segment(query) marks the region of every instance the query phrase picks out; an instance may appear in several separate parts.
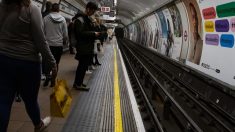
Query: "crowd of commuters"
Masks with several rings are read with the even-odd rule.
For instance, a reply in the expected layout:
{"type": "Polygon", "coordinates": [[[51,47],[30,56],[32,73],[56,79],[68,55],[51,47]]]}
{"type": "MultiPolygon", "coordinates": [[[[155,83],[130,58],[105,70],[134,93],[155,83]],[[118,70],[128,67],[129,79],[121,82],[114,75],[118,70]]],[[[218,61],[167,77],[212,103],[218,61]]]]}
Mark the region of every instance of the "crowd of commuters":
{"type": "Polygon", "coordinates": [[[67,25],[64,17],[59,14],[59,4],[47,2],[45,11],[41,14],[40,9],[28,0],[2,0],[0,3],[0,81],[0,132],[6,132],[8,125],[12,106],[16,92],[20,95],[25,105],[26,111],[33,123],[36,132],[44,131],[51,121],[51,117],[41,118],[39,105],[37,100],[39,91],[42,73],[46,75],[46,79],[43,86],[47,86],[50,81],[52,88],[55,84],[55,80],[57,73],[58,67],[63,51],[63,46],[68,44],[68,39],[70,43],[70,53],[74,54],[73,47],[75,47],[76,51],[75,59],[79,61],[73,86],[76,90],[90,90],[83,82],[84,77],[89,65],[93,64],[98,65],[102,65],[98,62],[96,47],[102,46],[105,36],[107,36],[106,29],[100,25],[100,21],[97,16],[95,19],[91,17],[96,11],[98,9],[96,4],[92,2],[88,2],[84,13],[79,13],[75,15],[67,30],[67,25]],[[95,62],[93,62],[93,57],[95,58],[95,62]]]}

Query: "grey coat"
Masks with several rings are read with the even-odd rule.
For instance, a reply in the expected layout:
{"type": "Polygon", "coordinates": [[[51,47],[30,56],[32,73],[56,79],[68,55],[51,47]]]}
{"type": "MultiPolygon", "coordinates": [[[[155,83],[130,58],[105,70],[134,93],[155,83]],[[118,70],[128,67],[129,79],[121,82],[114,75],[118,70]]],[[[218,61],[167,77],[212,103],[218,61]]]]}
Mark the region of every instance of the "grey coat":
{"type": "Polygon", "coordinates": [[[18,5],[6,5],[2,3],[0,3],[0,54],[2,54],[9,57],[21,60],[25,60],[37,62],[40,62],[40,53],[45,61],[50,67],[55,65],[55,60],[51,53],[43,31],[43,20],[40,11],[37,6],[36,6],[32,4],[31,3],[29,7],[23,7],[20,9],[15,7],[18,5]]]}

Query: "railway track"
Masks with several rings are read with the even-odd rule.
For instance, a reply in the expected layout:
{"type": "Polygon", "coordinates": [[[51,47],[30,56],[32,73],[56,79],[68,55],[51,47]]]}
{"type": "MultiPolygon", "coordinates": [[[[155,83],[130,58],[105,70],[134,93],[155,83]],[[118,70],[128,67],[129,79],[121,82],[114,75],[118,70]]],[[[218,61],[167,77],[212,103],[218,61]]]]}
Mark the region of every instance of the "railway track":
{"type": "Polygon", "coordinates": [[[184,131],[189,132],[235,132],[235,125],[234,114],[235,100],[234,95],[229,88],[211,80],[211,79],[177,63],[145,48],[126,40],[118,40],[119,46],[121,49],[131,82],[141,111],[145,126],[147,131],[172,132],[180,132],[184,131]]]}

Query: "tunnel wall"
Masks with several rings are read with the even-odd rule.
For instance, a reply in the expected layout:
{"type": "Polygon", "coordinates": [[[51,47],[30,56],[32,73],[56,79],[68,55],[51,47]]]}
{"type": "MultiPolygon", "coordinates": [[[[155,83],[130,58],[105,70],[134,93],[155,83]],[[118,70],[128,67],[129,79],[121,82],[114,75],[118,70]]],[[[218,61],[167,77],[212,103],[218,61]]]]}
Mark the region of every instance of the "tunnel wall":
{"type": "Polygon", "coordinates": [[[235,4],[234,0],[179,0],[162,7],[164,8],[159,9],[145,17],[132,24],[127,26],[124,30],[125,38],[150,48],[164,55],[181,62],[191,67],[201,71],[228,84],[235,85],[235,61],[233,57],[235,56],[234,40],[235,26],[235,4]]]}
{"type": "Polygon", "coordinates": [[[123,28],[117,27],[115,29],[115,36],[118,38],[123,38],[124,36],[124,32],[123,28]]]}

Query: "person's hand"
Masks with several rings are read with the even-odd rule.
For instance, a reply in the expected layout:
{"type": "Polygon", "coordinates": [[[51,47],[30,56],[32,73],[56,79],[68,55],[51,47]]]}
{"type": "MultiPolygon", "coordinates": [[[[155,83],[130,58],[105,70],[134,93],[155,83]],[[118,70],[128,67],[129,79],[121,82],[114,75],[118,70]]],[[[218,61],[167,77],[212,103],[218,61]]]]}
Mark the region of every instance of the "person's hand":
{"type": "Polygon", "coordinates": [[[68,40],[67,39],[63,39],[63,46],[67,46],[68,44],[68,40]]]}
{"type": "Polygon", "coordinates": [[[55,79],[57,75],[57,65],[54,65],[52,68],[52,78],[54,78],[55,79]]]}
{"type": "Polygon", "coordinates": [[[102,31],[101,34],[103,36],[104,36],[108,33],[106,31],[102,31]]]}
{"type": "Polygon", "coordinates": [[[51,72],[52,70],[52,77],[51,75],[52,79],[51,77],[51,83],[50,87],[54,87],[56,83],[57,72],[58,68],[57,70],[57,65],[55,65],[53,66],[51,72]]]}
{"type": "Polygon", "coordinates": [[[100,36],[101,32],[95,32],[95,36],[97,37],[100,36]]]}

